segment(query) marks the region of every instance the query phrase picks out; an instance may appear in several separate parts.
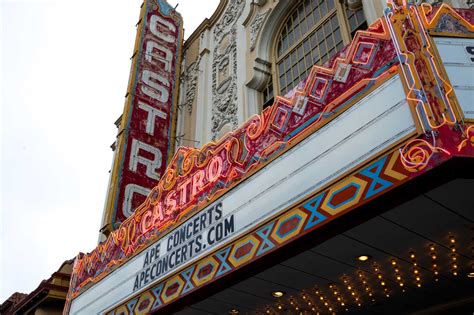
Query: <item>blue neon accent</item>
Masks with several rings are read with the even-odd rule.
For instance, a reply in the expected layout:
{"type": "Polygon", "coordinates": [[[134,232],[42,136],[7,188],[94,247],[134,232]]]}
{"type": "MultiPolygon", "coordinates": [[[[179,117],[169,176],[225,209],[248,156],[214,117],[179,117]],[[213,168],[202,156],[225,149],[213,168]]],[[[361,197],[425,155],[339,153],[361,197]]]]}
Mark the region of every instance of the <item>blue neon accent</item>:
{"type": "Polygon", "coordinates": [[[231,267],[226,261],[230,253],[231,247],[231,246],[228,247],[218,252],[216,255],[220,262],[221,263],[216,273],[216,277],[220,276],[230,271],[231,271],[232,268],[231,267]]]}
{"type": "Polygon", "coordinates": [[[181,273],[181,274],[186,281],[185,285],[183,289],[182,293],[186,293],[190,291],[196,287],[192,284],[191,278],[193,273],[196,266],[194,265],[189,268],[181,273]]]}
{"type": "Polygon", "coordinates": [[[321,222],[327,219],[327,217],[316,210],[319,208],[324,196],[324,193],[317,196],[309,201],[303,205],[303,209],[304,208],[312,213],[311,214],[304,228],[304,230],[310,229],[311,228],[321,222]]]}
{"type": "Polygon", "coordinates": [[[360,174],[372,179],[370,185],[364,198],[365,199],[369,198],[374,195],[377,194],[393,185],[391,182],[381,178],[380,174],[386,161],[387,157],[385,157],[372,164],[361,171],[360,174]],[[376,189],[376,184],[381,185],[376,189]]]}
{"type": "Polygon", "coordinates": [[[262,238],[262,242],[257,251],[256,256],[259,256],[265,253],[275,247],[275,246],[269,239],[269,237],[273,228],[276,222],[272,222],[255,232],[262,238]]]}
{"type": "Polygon", "coordinates": [[[152,294],[154,295],[155,299],[155,301],[152,307],[151,306],[151,310],[153,310],[157,308],[162,305],[160,298],[160,293],[161,295],[164,285],[164,283],[161,283],[156,287],[152,289],[152,294]]]}

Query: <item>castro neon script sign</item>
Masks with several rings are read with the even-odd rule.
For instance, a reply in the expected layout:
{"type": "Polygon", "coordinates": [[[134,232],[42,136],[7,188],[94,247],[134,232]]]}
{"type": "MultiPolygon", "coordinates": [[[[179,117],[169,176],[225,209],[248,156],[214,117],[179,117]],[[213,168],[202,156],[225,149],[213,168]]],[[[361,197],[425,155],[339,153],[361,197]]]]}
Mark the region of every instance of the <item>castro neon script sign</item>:
{"type": "Polygon", "coordinates": [[[141,217],[140,222],[140,226],[142,233],[145,233],[156,227],[160,228],[166,223],[173,220],[179,213],[179,209],[183,209],[189,204],[194,202],[199,194],[207,187],[213,184],[218,180],[222,173],[224,164],[223,159],[219,156],[214,156],[208,163],[206,168],[198,170],[191,176],[178,185],[177,184],[176,190],[172,190],[166,194],[164,200],[157,203],[151,209],[144,212],[141,217]]]}

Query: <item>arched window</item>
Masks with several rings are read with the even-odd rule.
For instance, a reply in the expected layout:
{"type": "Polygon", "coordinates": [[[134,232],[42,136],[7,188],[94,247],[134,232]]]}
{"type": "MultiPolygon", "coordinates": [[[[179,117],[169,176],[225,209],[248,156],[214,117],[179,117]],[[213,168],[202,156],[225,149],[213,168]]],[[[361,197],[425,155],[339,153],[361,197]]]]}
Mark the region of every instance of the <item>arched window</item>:
{"type": "Polygon", "coordinates": [[[356,11],[352,11],[336,0],[299,0],[287,17],[277,36],[274,54],[274,73],[276,77],[271,80],[265,89],[264,96],[264,103],[268,104],[275,90],[275,94],[284,95],[306,77],[314,64],[321,64],[328,60],[332,55],[348,43],[357,30],[367,28],[362,8],[356,11]],[[275,83],[278,88],[274,87],[275,83]]]}

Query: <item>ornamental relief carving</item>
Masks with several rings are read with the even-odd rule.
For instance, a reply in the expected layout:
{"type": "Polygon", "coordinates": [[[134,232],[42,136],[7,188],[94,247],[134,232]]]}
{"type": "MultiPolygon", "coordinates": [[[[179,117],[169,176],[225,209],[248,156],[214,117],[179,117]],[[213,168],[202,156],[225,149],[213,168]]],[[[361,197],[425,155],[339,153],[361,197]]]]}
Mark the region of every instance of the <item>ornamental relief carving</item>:
{"type": "Polygon", "coordinates": [[[258,13],[252,22],[250,26],[250,51],[252,51],[255,49],[256,41],[261,29],[261,27],[266,18],[271,10],[269,8],[267,11],[258,13]]]}
{"type": "Polygon", "coordinates": [[[245,0],[229,1],[229,5],[224,13],[222,18],[217,24],[213,32],[214,40],[217,44],[213,52],[212,77],[212,138],[215,140],[219,135],[220,131],[226,124],[232,126],[232,130],[238,126],[237,109],[237,29],[236,22],[241,15],[245,6],[245,0]]]}
{"type": "Polygon", "coordinates": [[[230,31],[230,29],[234,27],[236,21],[237,21],[241,14],[245,5],[245,0],[229,0],[229,4],[220,21],[216,25],[214,32],[214,39],[220,39],[226,34],[230,31]]]}
{"type": "Polygon", "coordinates": [[[186,89],[184,105],[190,115],[192,112],[192,107],[196,94],[199,69],[201,59],[200,55],[197,60],[192,63],[187,69],[184,74],[185,82],[185,91],[186,89]]]}

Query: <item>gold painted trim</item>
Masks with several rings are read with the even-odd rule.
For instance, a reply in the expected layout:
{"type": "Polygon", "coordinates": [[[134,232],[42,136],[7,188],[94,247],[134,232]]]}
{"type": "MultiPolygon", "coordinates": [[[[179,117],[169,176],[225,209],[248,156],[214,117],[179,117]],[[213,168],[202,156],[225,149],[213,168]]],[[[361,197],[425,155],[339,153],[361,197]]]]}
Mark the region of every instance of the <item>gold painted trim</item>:
{"type": "Polygon", "coordinates": [[[181,16],[181,22],[182,24],[179,31],[180,41],[178,44],[176,65],[175,70],[175,93],[173,101],[173,106],[171,110],[173,117],[172,121],[170,121],[169,145],[168,156],[166,163],[166,166],[168,166],[174,156],[176,149],[176,134],[178,118],[179,111],[178,106],[180,93],[181,81],[181,66],[184,54],[184,21],[181,16]]]}

